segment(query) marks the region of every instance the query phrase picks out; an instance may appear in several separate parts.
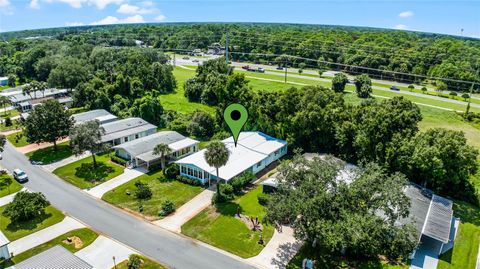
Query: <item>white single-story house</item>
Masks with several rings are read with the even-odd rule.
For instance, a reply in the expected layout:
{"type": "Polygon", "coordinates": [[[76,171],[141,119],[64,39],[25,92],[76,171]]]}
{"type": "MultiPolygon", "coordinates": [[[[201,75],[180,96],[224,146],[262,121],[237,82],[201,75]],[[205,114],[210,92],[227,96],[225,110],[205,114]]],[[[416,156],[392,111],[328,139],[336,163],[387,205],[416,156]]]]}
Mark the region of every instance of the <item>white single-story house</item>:
{"type": "Polygon", "coordinates": [[[59,244],[19,263],[8,268],[11,269],[26,269],[39,268],[37,269],[46,268],[57,268],[80,269],[92,269],[93,266],[69,251],[59,244]]]}
{"type": "MultiPolygon", "coordinates": [[[[240,132],[236,148],[232,137],[222,140],[228,149],[230,154],[227,164],[219,168],[219,177],[221,180],[228,181],[246,171],[250,171],[255,174],[262,170],[270,164],[283,156],[287,153],[287,142],[283,140],[277,139],[260,132],[240,132]]],[[[180,175],[198,180],[205,184],[210,179],[216,180],[216,169],[207,163],[204,156],[206,149],[202,150],[175,162],[180,165],[180,175]]]]}
{"type": "Polygon", "coordinates": [[[5,95],[11,100],[9,101],[13,104],[11,105],[16,108],[20,108],[20,103],[30,102],[34,100],[40,99],[41,100],[54,99],[58,99],[57,100],[68,96],[68,90],[66,89],[62,89],[50,88],[52,89],[47,89],[44,91],[36,91],[29,94],[25,94],[21,92],[13,93],[14,94],[5,95]]]}
{"type": "Polygon", "coordinates": [[[78,124],[94,120],[98,120],[100,124],[104,124],[118,120],[116,116],[103,109],[95,109],[97,110],[93,110],[72,115],[73,120],[74,118],[75,124],[78,124]]]}
{"type": "MultiPolygon", "coordinates": [[[[431,191],[415,184],[409,182],[403,191],[410,200],[409,217],[398,220],[396,225],[413,224],[416,229],[418,237],[418,247],[422,248],[422,252],[426,252],[437,256],[444,253],[453,247],[453,243],[455,236],[455,229],[453,213],[453,202],[450,200],[435,194],[431,191]]],[[[338,171],[337,180],[349,183],[355,180],[357,166],[346,163],[344,167],[338,171]]],[[[275,190],[278,185],[278,181],[275,175],[262,182],[263,190],[266,194],[275,190]]],[[[308,160],[312,161],[317,158],[322,159],[326,158],[326,154],[306,153],[303,156],[308,160]]],[[[383,216],[382,212],[377,212],[378,216],[383,216]]],[[[412,253],[412,258],[415,254],[416,253],[412,253]]]]}
{"type": "Polygon", "coordinates": [[[10,259],[10,253],[8,247],[8,245],[10,242],[2,232],[0,230],[0,259],[10,259]]]}
{"type": "Polygon", "coordinates": [[[156,133],[157,126],[151,124],[144,120],[140,118],[132,117],[134,118],[128,118],[106,123],[101,125],[105,129],[105,133],[102,137],[102,142],[110,144],[114,146],[156,133]]]}
{"type": "Polygon", "coordinates": [[[167,161],[173,161],[191,154],[198,151],[198,145],[199,141],[186,137],[174,131],[162,131],[157,133],[140,138],[129,142],[114,146],[115,151],[117,156],[130,161],[135,166],[140,166],[145,165],[148,167],[152,164],[156,163],[161,160],[159,155],[154,155],[153,152],[154,147],[159,144],[167,144],[171,150],[171,154],[167,156],[167,161]]]}

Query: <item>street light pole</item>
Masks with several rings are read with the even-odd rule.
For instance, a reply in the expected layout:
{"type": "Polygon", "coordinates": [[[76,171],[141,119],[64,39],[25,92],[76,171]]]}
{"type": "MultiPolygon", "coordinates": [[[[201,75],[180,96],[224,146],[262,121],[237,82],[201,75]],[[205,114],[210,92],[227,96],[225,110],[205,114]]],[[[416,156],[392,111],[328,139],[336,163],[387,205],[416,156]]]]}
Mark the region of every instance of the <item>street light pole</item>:
{"type": "Polygon", "coordinates": [[[112,257],[114,264],[114,268],[117,269],[115,256],[112,257]]]}

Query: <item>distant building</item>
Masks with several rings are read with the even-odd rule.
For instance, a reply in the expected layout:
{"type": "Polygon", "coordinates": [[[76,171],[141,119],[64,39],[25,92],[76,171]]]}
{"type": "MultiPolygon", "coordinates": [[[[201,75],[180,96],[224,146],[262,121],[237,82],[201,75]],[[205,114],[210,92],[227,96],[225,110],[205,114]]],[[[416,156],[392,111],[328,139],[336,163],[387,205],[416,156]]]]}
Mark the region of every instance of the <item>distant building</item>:
{"type": "Polygon", "coordinates": [[[8,85],[8,77],[0,77],[0,86],[4,86],[8,85]]]}
{"type": "Polygon", "coordinates": [[[213,43],[212,45],[208,46],[207,54],[217,55],[221,55],[225,54],[225,47],[223,46],[219,43],[213,43]]]}
{"type": "Polygon", "coordinates": [[[102,124],[102,126],[105,130],[105,135],[102,136],[102,142],[108,143],[114,146],[156,133],[157,126],[151,124],[144,120],[140,118],[128,118],[102,124]]]}
{"type": "Polygon", "coordinates": [[[198,141],[191,139],[173,131],[163,131],[150,135],[125,143],[118,145],[114,147],[117,156],[130,161],[135,167],[144,166],[148,167],[152,164],[160,162],[160,156],[152,154],[154,147],[159,144],[167,144],[171,150],[171,154],[167,155],[167,161],[174,161],[182,157],[189,155],[198,151],[198,141]]]}
{"type": "Polygon", "coordinates": [[[91,269],[94,267],[89,264],[60,245],[57,245],[40,253],[9,268],[14,269],[30,269],[34,268],[41,269],[53,268],[84,269],[91,269]]]}
{"type": "Polygon", "coordinates": [[[0,259],[9,259],[10,257],[10,253],[8,247],[8,245],[10,242],[2,232],[1,230],[0,232],[0,259]]]}
{"type": "MultiPolygon", "coordinates": [[[[255,174],[259,172],[275,161],[284,156],[287,152],[287,142],[267,135],[260,132],[241,132],[236,147],[232,136],[222,141],[228,149],[230,154],[227,164],[219,168],[219,176],[220,180],[227,181],[245,172],[249,171],[255,174]]],[[[195,179],[205,183],[210,179],[217,180],[215,167],[210,166],[206,161],[204,156],[206,149],[200,151],[181,159],[175,162],[180,165],[180,175],[195,179]]]]}
{"type": "Polygon", "coordinates": [[[29,94],[19,93],[15,93],[7,96],[10,100],[13,107],[20,110],[20,112],[28,112],[34,108],[35,106],[44,102],[51,99],[55,99],[67,107],[71,105],[73,101],[71,97],[68,96],[68,89],[46,89],[44,92],[40,91],[36,91],[29,94]]]}
{"type": "Polygon", "coordinates": [[[95,109],[97,110],[93,110],[72,115],[73,120],[74,118],[75,124],[78,124],[94,120],[98,120],[101,124],[112,122],[117,120],[116,116],[103,109],[95,109]]]}

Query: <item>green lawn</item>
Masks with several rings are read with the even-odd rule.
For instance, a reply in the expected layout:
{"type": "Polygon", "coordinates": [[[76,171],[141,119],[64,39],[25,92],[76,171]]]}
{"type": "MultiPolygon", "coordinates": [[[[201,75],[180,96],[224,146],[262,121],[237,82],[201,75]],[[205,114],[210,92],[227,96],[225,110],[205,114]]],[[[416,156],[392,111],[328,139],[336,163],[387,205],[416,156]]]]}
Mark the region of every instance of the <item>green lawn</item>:
{"type": "Polygon", "coordinates": [[[140,213],[149,220],[154,220],[160,218],[159,214],[162,203],[166,200],[172,201],[176,209],[193,198],[203,190],[201,187],[188,185],[175,180],[167,182],[161,182],[159,179],[162,171],[148,173],[132,180],[106,193],[102,198],[104,200],[112,204],[130,211],[140,213]],[[136,198],[134,194],[136,189],[135,184],[138,180],[148,184],[152,191],[152,197],[147,200],[140,200],[136,198]],[[143,212],[139,212],[140,205],[143,205],[143,212]],[[130,191],[130,195],[126,194],[130,191]]]}
{"type": "MultiPolygon", "coordinates": [[[[246,194],[237,198],[234,202],[224,203],[209,207],[200,213],[182,226],[182,233],[189,236],[230,252],[244,258],[255,256],[263,249],[263,246],[258,244],[258,241],[262,232],[252,231],[240,220],[234,217],[239,205],[243,214],[252,217],[258,217],[261,222],[265,214],[264,207],[258,203],[257,198],[262,190],[260,185],[246,194]]],[[[266,245],[273,235],[274,229],[272,226],[264,225],[263,238],[266,245]]]]}
{"type": "MultiPolygon", "coordinates": [[[[7,217],[0,215],[0,226],[1,230],[7,238],[11,241],[13,241],[33,233],[50,226],[62,221],[65,217],[60,211],[56,209],[52,206],[48,206],[45,210],[44,214],[31,221],[26,222],[14,223],[7,217]]],[[[4,207],[0,207],[0,212],[4,213],[3,212],[6,206],[2,206],[4,207]]]]}
{"type": "Polygon", "coordinates": [[[2,123],[1,125],[0,123],[0,131],[2,132],[14,130],[20,129],[22,127],[18,124],[17,120],[12,120],[12,125],[10,126],[6,126],[6,125],[2,123]]]}
{"type": "Polygon", "coordinates": [[[60,245],[66,248],[70,252],[74,253],[88,246],[96,240],[99,234],[87,228],[82,228],[80,229],[73,230],[57,237],[45,243],[28,250],[19,254],[15,255],[11,260],[15,263],[19,263],[48,249],[57,245],[60,245]],[[75,236],[78,237],[83,244],[76,247],[73,243],[68,243],[67,238],[75,236]]]}
{"type": "Polygon", "coordinates": [[[82,189],[93,187],[111,179],[123,173],[124,169],[125,168],[110,161],[110,153],[100,155],[96,156],[97,164],[97,168],[93,170],[93,160],[92,155],[88,157],[55,169],[53,173],[68,182],[82,189]]]}
{"type": "Polygon", "coordinates": [[[471,268],[475,268],[480,242],[480,209],[464,202],[456,201],[454,205],[454,215],[460,218],[461,221],[453,249],[447,252],[441,256],[437,268],[442,269],[471,268]]]}
{"type": "Polygon", "coordinates": [[[211,114],[214,114],[215,110],[214,108],[203,104],[197,103],[190,103],[184,95],[184,84],[186,80],[190,78],[195,76],[195,71],[191,70],[184,69],[176,66],[173,73],[177,81],[177,90],[173,93],[161,95],[160,97],[162,105],[165,110],[174,110],[181,113],[190,113],[196,110],[203,110],[211,114]]]}
{"type": "MultiPolygon", "coordinates": [[[[10,109],[12,110],[8,110],[4,112],[0,112],[0,117],[2,118],[11,117],[9,118],[14,117],[20,115],[20,112],[16,109],[10,109]]],[[[3,107],[2,108],[3,110],[3,107]]]]}
{"type": "MultiPolygon", "coordinates": [[[[167,268],[145,257],[141,256],[141,258],[143,262],[141,266],[138,268],[143,269],[165,269],[167,268]]],[[[128,266],[128,260],[126,260],[118,264],[116,265],[118,266],[111,268],[114,269],[129,269],[128,266]]]]}
{"type": "Polygon", "coordinates": [[[21,184],[20,184],[9,175],[7,174],[3,174],[5,175],[0,175],[0,197],[3,197],[8,195],[19,191],[23,188],[21,184]]]}
{"type": "Polygon", "coordinates": [[[23,131],[22,131],[8,135],[7,136],[8,141],[14,145],[16,147],[21,147],[31,144],[26,141],[26,137],[23,133],[23,131]]]}
{"type": "Polygon", "coordinates": [[[34,161],[41,162],[44,164],[48,164],[64,159],[73,155],[73,153],[70,147],[70,145],[69,141],[67,141],[57,145],[57,150],[55,151],[53,146],[41,149],[25,154],[29,159],[34,161]]]}

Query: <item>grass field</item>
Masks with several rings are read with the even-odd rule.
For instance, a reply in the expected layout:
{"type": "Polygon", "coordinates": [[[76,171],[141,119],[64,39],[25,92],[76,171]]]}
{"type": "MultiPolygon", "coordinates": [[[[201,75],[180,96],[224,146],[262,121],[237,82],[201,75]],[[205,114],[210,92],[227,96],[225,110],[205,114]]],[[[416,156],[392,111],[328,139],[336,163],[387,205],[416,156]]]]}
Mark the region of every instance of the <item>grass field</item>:
{"type": "Polygon", "coordinates": [[[31,221],[26,222],[12,223],[10,219],[2,214],[3,212],[6,206],[2,206],[4,207],[0,207],[0,212],[2,212],[0,215],[0,226],[1,230],[7,238],[11,241],[13,241],[38,231],[55,224],[63,220],[65,216],[58,210],[53,207],[54,206],[49,206],[45,209],[45,213],[31,221]]]}
{"type": "Polygon", "coordinates": [[[13,130],[17,130],[21,128],[21,126],[19,125],[17,120],[12,120],[12,125],[8,126],[7,126],[3,123],[0,124],[0,132],[10,131],[13,130]]]}
{"type": "Polygon", "coordinates": [[[238,207],[240,207],[242,214],[251,217],[258,217],[261,222],[265,214],[264,207],[258,203],[257,197],[262,191],[262,187],[257,187],[244,195],[231,202],[219,204],[215,206],[211,206],[204,210],[182,226],[182,233],[212,245],[230,252],[244,258],[252,257],[258,254],[264,247],[258,243],[261,234],[266,245],[273,235],[274,228],[265,224],[263,232],[253,231],[248,228],[245,223],[235,217],[238,207]]]}
{"type": "Polygon", "coordinates": [[[159,214],[162,203],[166,200],[172,201],[176,209],[193,198],[203,190],[201,187],[188,185],[175,180],[167,182],[163,182],[159,180],[162,172],[158,171],[143,175],[124,184],[106,193],[102,198],[104,200],[112,204],[130,211],[139,213],[150,220],[155,220],[160,218],[159,214]],[[136,189],[135,182],[140,181],[148,184],[152,191],[152,197],[147,200],[138,200],[134,194],[136,189]],[[140,205],[143,205],[143,211],[139,212],[140,205]],[[127,194],[128,191],[130,195],[127,194]]]}
{"type": "Polygon", "coordinates": [[[98,238],[98,234],[91,230],[87,228],[83,228],[74,230],[59,236],[45,243],[28,250],[19,254],[15,255],[11,260],[16,264],[21,262],[40,253],[57,245],[61,245],[69,251],[74,253],[88,246],[92,243],[98,238]],[[67,243],[66,239],[75,236],[79,238],[83,244],[80,246],[75,247],[75,245],[71,243],[67,243]]]}
{"type": "Polygon", "coordinates": [[[0,197],[3,197],[8,195],[19,191],[23,188],[21,184],[20,184],[9,175],[5,174],[0,176],[0,197]]]}
{"type": "Polygon", "coordinates": [[[124,167],[118,165],[110,161],[110,153],[109,153],[96,156],[97,168],[93,170],[93,160],[92,155],[88,157],[55,169],[53,173],[68,182],[82,189],[93,187],[111,179],[123,173],[124,167]]]}
{"type": "Polygon", "coordinates": [[[8,141],[14,145],[16,147],[21,147],[31,144],[26,141],[26,137],[23,133],[22,131],[8,135],[7,136],[8,141]]]}
{"type": "Polygon", "coordinates": [[[70,147],[70,143],[71,142],[67,141],[57,145],[57,149],[56,152],[52,146],[24,154],[31,160],[34,161],[41,162],[44,164],[48,164],[64,159],[73,155],[73,153],[70,147]]]}
{"type": "MultiPolygon", "coordinates": [[[[145,257],[141,256],[142,263],[139,269],[165,269],[167,268],[145,257]]],[[[117,265],[117,266],[110,269],[129,269],[128,264],[128,260],[126,260],[118,264],[117,265]]]]}
{"type": "MultiPolygon", "coordinates": [[[[16,109],[10,109],[12,110],[8,110],[4,112],[0,112],[0,118],[13,117],[20,115],[20,112],[16,109]]],[[[1,107],[2,109],[4,108],[2,107],[1,107]]]]}

